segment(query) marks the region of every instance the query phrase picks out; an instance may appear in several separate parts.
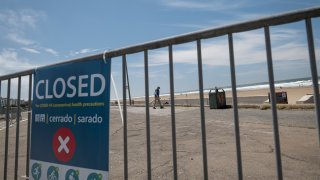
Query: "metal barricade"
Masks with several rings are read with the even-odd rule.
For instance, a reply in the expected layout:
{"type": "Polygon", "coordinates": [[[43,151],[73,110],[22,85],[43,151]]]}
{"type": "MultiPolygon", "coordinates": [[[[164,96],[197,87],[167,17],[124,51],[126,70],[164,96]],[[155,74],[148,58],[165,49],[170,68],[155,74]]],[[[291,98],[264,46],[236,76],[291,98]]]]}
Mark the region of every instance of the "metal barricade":
{"type": "MultiPolygon", "coordinates": [[[[122,56],[123,88],[123,99],[126,99],[126,87],[128,79],[126,75],[126,55],[140,52],[144,52],[145,90],[146,124],[147,166],[148,179],[152,179],[151,155],[150,124],[149,99],[148,50],[168,47],[170,86],[171,121],[172,129],[172,157],[173,179],[178,179],[177,160],[175,111],[174,82],[173,52],[172,47],[175,45],[191,42],[195,42],[197,46],[198,74],[200,106],[200,119],[201,125],[203,173],[204,179],[211,179],[208,175],[206,128],[203,87],[202,56],[201,40],[227,35],[228,39],[233,102],[234,126],[237,161],[238,179],[243,179],[241,150],[239,120],[237,97],[234,49],[233,48],[233,34],[235,33],[248,31],[256,29],[263,29],[265,38],[267,60],[270,90],[270,95],[273,119],[274,151],[276,159],[276,170],[278,180],[283,179],[279,130],[278,119],[276,105],[276,100],[272,53],[269,27],[273,26],[300,21],[305,21],[306,25],[310,65],[311,70],[315,102],[317,129],[320,143],[320,109],[318,79],[318,74],[317,70],[311,18],[320,17],[320,7],[310,9],[302,10],[246,22],[215,28],[195,32],[174,37],[137,45],[121,49],[113,50],[103,54],[98,54],[87,57],[71,60],[75,62],[92,59],[101,58],[105,55],[110,58],[122,56]]],[[[0,95],[3,90],[1,87],[1,82],[7,81],[7,101],[5,115],[6,126],[5,133],[5,138],[4,169],[0,172],[4,174],[4,179],[7,180],[8,160],[9,121],[10,117],[8,109],[10,108],[11,86],[11,79],[18,78],[18,99],[16,122],[15,162],[14,171],[14,179],[18,179],[19,137],[20,118],[21,78],[25,76],[29,76],[28,99],[28,123],[26,159],[26,176],[29,177],[29,161],[30,137],[31,109],[32,77],[34,69],[16,73],[0,76],[0,95]]],[[[127,123],[127,102],[123,101],[123,123],[124,173],[124,179],[128,179],[128,158],[127,123]]]]}

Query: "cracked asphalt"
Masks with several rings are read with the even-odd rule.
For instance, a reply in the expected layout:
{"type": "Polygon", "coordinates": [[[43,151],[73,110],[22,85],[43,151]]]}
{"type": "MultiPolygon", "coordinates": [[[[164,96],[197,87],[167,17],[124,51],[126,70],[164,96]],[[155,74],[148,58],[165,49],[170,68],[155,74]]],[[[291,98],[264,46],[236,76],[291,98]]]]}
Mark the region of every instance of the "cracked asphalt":
{"type": "MultiPolygon", "coordinates": [[[[278,110],[281,150],[281,154],[284,178],[296,180],[307,179],[320,180],[320,150],[318,142],[314,111],[296,110],[278,110]]],[[[239,109],[240,130],[243,174],[244,179],[276,179],[276,173],[271,110],[239,109]]],[[[237,168],[233,116],[233,109],[215,110],[205,109],[208,171],[210,179],[237,179],[237,168]]],[[[178,179],[203,179],[203,171],[201,137],[200,108],[195,107],[176,107],[175,115],[176,119],[177,155],[178,179]]],[[[152,179],[173,179],[171,112],[170,106],[163,109],[150,109],[151,159],[152,179]]],[[[145,107],[128,107],[128,165],[129,179],[147,179],[146,122],[145,107]]],[[[110,179],[123,179],[123,134],[122,121],[117,107],[111,107],[110,114],[110,151],[109,174],[110,179]]],[[[20,131],[19,166],[19,177],[25,176],[26,160],[26,135],[27,121],[21,121],[20,131]]],[[[16,125],[10,127],[8,171],[8,179],[13,179],[16,125]]],[[[0,129],[0,179],[3,179],[4,145],[5,129],[0,129]]],[[[4,122],[0,119],[1,128],[4,122]]],[[[23,115],[23,119],[27,118],[23,115]]]]}
{"type": "MultiPolygon", "coordinates": [[[[318,142],[314,111],[288,110],[282,110],[278,112],[283,173],[285,179],[320,179],[320,150],[318,142]]],[[[243,109],[239,109],[240,133],[241,140],[243,173],[244,179],[276,179],[276,168],[273,138],[272,115],[271,110],[243,109]]],[[[237,179],[237,166],[234,131],[233,114],[233,109],[215,110],[211,110],[206,107],[205,111],[206,125],[208,165],[209,179],[237,179]]],[[[178,179],[203,179],[202,148],[200,114],[200,109],[196,107],[175,107],[175,113],[176,121],[177,153],[178,179]]],[[[172,147],[171,110],[169,106],[164,109],[150,109],[151,157],[152,179],[173,179],[172,147]]],[[[145,112],[145,107],[128,107],[128,170],[129,179],[147,179],[146,123],[145,112]]],[[[112,107],[111,115],[110,160],[110,179],[123,179],[123,132],[119,112],[116,107],[112,107]]]]}

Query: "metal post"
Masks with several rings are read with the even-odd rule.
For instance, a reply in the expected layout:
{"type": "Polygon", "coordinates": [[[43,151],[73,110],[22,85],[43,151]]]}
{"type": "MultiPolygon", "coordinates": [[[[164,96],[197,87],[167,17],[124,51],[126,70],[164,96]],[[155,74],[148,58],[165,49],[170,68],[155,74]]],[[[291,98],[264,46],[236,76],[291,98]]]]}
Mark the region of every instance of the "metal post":
{"type": "Polygon", "coordinates": [[[170,78],[170,93],[171,115],[172,133],[172,144],[173,162],[173,170],[174,180],[176,180],[178,179],[177,166],[177,161],[176,142],[176,131],[175,112],[175,108],[174,89],[174,77],[173,68],[174,70],[173,63],[173,58],[172,45],[170,45],[169,48],[169,60],[170,78]]]}
{"type": "Polygon", "coordinates": [[[19,76],[18,81],[18,91],[17,100],[18,100],[17,104],[16,121],[16,143],[15,148],[16,146],[15,156],[15,160],[14,179],[17,180],[18,178],[18,168],[19,146],[19,138],[20,122],[20,106],[21,90],[21,76],[19,76]]]}
{"type": "Polygon", "coordinates": [[[145,50],[144,53],[144,62],[145,80],[145,97],[146,115],[146,129],[147,147],[147,166],[148,176],[148,180],[150,180],[152,179],[151,168],[151,145],[150,128],[150,120],[149,103],[149,83],[148,66],[148,50],[145,50]]]}
{"type": "MultiPolygon", "coordinates": [[[[2,106],[1,99],[2,101],[1,93],[1,89],[2,83],[0,79],[0,108],[2,108],[2,106]]],[[[1,148],[2,148],[2,147],[1,146],[1,148]]]]}
{"type": "Polygon", "coordinates": [[[204,179],[207,180],[208,178],[207,156],[206,137],[206,130],[205,119],[204,104],[203,85],[203,81],[202,64],[201,45],[201,41],[199,38],[197,41],[197,47],[198,65],[198,69],[199,87],[200,103],[201,121],[202,140],[203,162],[203,167],[204,179]]]}
{"type": "Polygon", "coordinates": [[[123,124],[123,128],[124,152],[124,179],[127,180],[128,178],[128,158],[127,141],[127,112],[126,95],[126,72],[125,67],[126,59],[126,55],[123,55],[122,58],[122,69],[123,87],[123,119],[124,117],[123,124]]]}
{"type": "Polygon", "coordinates": [[[131,98],[130,86],[128,73],[127,62],[126,60],[125,62],[125,66],[127,81],[128,92],[129,98],[129,104],[132,105],[131,98]]]}
{"type": "Polygon", "coordinates": [[[269,28],[270,27],[266,26],[264,27],[265,35],[266,50],[268,69],[269,81],[271,101],[272,108],[273,122],[274,139],[275,149],[276,162],[277,174],[278,180],[282,180],[283,178],[282,170],[281,155],[280,143],[279,132],[278,119],[277,114],[276,99],[274,81],[273,67],[272,58],[271,44],[269,28]]]}
{"type": "Polygon", "coordinates": [[[26,163],[26,177],[29,177],[29,170],[30,154],[30,136],[31,128],[30,130],[31,124],[31,108],[32,104],[31,100],[32,92],[32,74],[30,74],[29,77],[29,83],[28,100],[28,118],[27,135],[27,146],[26,163]]]}
{"type": "Polygon", "coordinates": [[[6,125],[5,142],[5,153],[4,170],[4,180],[7,180],[7,176],[8,160],[8,149],[9,133],[9,116],[10,100],[11,83],[11,79],[9,77],[7,86],[7,96],[6,113],[6,125]]]}
{"type": "Polygon", "coordinates": [[[318,76],[317,69],[315,52],[313,36],[312,27],[312,22],[310,18],[309,18],[307,19],[306,20],[306,25],[308,44],[309,56],[311,72],[312,76],[313,87],[314,95],[315,108],[317,120],[316,121],[318,133],[318,137],[319,145],[320,147],[320,100],[319,93],[318,76]]]}
{"type": "Polygon", "coordinates": [[[239,180],[243,180],[242,163],[241,151],[240,134],[239,120],[238,109],[237,93],[236,86],[236,76],[235,69],[234,56],[233,41],[233,37],[231,33],[229,35],[228,33],[229,47],[230,64],[231,78],[232,87],[233,105],[234,118],[235,132],[235,138],[236,144],[237,158],[238,178],[239,180]]]}

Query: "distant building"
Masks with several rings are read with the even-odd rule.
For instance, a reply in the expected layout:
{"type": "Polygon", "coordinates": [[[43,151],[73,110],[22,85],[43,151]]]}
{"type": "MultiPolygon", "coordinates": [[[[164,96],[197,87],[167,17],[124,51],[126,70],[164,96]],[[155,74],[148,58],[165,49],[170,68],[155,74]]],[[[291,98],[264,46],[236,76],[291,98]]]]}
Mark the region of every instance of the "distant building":
{"type": "Polygon", "coordinates": [[[6,105],[6,102],[7,100],[1,97],[0,98],[0,107],[2,107],[6,105]]]}
{"type": "MultiPolygon", "coordinates": [[[[7,104],[7,98],[4,98],[0,97],[0,107],[5,107],[7,104]]],[[[10,106],[17,106],[18,102],[18,100],[16,99],[10,99],[10,106]]],[[[26,103],[24,100],[20,100],[20,104],[22,105],[26,103]]]]}

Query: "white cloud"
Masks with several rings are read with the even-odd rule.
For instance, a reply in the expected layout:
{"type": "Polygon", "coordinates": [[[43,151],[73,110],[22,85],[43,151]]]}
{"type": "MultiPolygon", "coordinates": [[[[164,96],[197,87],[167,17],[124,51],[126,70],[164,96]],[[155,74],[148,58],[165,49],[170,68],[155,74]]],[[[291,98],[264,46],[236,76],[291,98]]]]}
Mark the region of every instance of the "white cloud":
{"type": "Polygon", "coordinates": [[[273,50],[273,58],[276,60],[286,60],[284,59],[293,60],[300,60],[304,59],[308,60],[309,55],[308,52],[308,48],[306,44],[291,43],[287,43],[287,44],[282,45],[273,50]]]}
{"type": "Polygon", "coordinates": [[[238,13],[236,18],[238,18],[234,21],[246,21],[253,20],[261,18],[264,18],[269,16],[272,14],[261,13],[257,12],[259,13],[255,13],[241,12],[243,13],[238,13]]]}
{"type": "Polygon", "coordinates": [[[48,53],[55,56],[57,56],[60,54],[57,51],[51,48],[45,48],[37,46],[35,46],[31,48],[30,47],[26,47],[20,48],[23,50],[27,52],[36,54],[40,54],[44,52],[48,53]]]}
{"type": "Polygon", "coordinates": [[[178,24],[174,24],[170,26],[177,27],[187,28],[196,29],[203,29],[207,27],[208,26],[197,24],[180,24],[176,23],[178,24]]]}
{"type": "Polygon", "coordinates": [[[26,37],[25,36],[26,31],[30,29],[34,29],[37,28],[37,24],[42,20],[46,19],[46,15],[44,12],[40,11],[36,11],[29,9],[25,9],[17,11],[9,10],[0,10],[0,32],[2,36],[11,41],[15,43],[17,43],[24,46],[34,44],[35,42],[26,37]]]}
{"type": "Polygon", "coordinates": [[[25,48],[20,48],[23,50],[27,52],[36,54],[40,54],[41,53],[37,50],[32,48],[28,48],[24,47],[25,48]]]}
{"type": "Polygon", "coordinates": [[[1,26],[4,26],[10,30],[8,31],[19,31],[23,30],[27,28],[36,28],[37,26],[38,21],[46,19],[46,15],[44,12],[40,11],[36,11],[29,9],[25,9],[17,11],[9,10],[1,10],[0,13],[0,18],[1,26]]]}
{"type": "Polygon", "coordinates": [[[46,19],[46,15],[45,13],[41,11],[37,11],[26,9],[21,11],[20,12],[21,22],[25,24],[30,27],[35,28],[36,28],[37,24],[38,21],[41,20],[46,19]]]}
{"type": "Polygon", "coordinates": [[[165,5],[170,7],[187,8],[207,8],[212,5],[208,3],[194,2],[190,1],[176,0],[172,0],[168,1],[164,1],[165,5]]]}
{"type": "Polygon", "coordinates": [[[92,51],[89,47],[88,49],[82,49],[79,51],[75,53],[77,54],[83,54],[88,53],[92,51]]]}
{"type": "Polygon", "coordinates": [[[14,33],[10,33],[7,35],[7,39],[11,40],[13,42],[23,45],[31,45],[35,43],[34,41],[26,38],[21,37],[21,35],[14,33]]]}
{"type": "Polygon", "coordinates": [[[65,57],[72,57],[85,54],[93,53],[99,51],[100,49],[87,48],[83,48],[85,49],[82,49],[74,51],[70,51],[69,53],[70,54],[65,57]]]}
{"type": "Polygon", "coordinates": [[[58,52],[53,49],[49,48],[45,48],[45,50],[46,52],[51,54],[55,56],[58,56],[58,52]]]}
{"type": "MultiPolygon", "coordinates": [[[[192,29],[210,29],[228,25],[231,25],[240,22],[244,22],[252,20],[255,20],[259,18],[266,17],[269,15],[261,13],[256,13],[240,12],[240,11],[234,16],[235,13],[229,14],[232,15],[232,18],[227,16],[225,18],[221,19],[212,19],[204,21],[201,25],[201,23],[197,24],[189,24],[177,23],[171,24],[168,26],[174,27],[178,27],[192,29]]],[[[229,12],[224,12],[227,13],[229,12]]]]}
{"type": "MultiPolygon", "coordinates": [[[[308,49],[306,42],[296,37],[301,36],[301,32],[297,30],[287,29],[280,29],[272,32],[271,35],[273,60],[277,61],[286,60],[308,60],[308,49]]],[[[234,34],[234,49],[235,61],[237,65],[244,65],[265,62],[266,60],[265,39],[263,31],[251,31],[249,32],[234,34]]],[[[202,41],[202,59],[203,65],[218,66],[220,65],[225,66],[229,66],[229,54],[227,37],[213,40],[202,41]]],[[[196,44],[180,45],[174,48],[173,55],[174,63],[178,63],[197,64],[197,55],[196,44]]],[[[159,50],[150,54],[150,65],[153,66],[168,65],[168,50],[159,50]]],[[[315,50],[319,57],[320,50],[319,48],[315,50]]],[[[135,66],[143,66],[142,64],[138,64],[135,66]]]]}
{"type": "Polygon", "coordinates": [[[33,65],[27,62],[27,59],[21,58],[23,57],[18,57],[18,56],[17,52],[13,49],[3,49],[0,53],[0,74],[2,75],[10,73],[17,72],[23,70],[30,69],[36,66],[37,65],[33,65]]]}
{"type": "Polygon", "coordinates": [[[184,0],[162,0],[162,5],[173,8],[192,9],[196,9],[214,11],[220,11],[236,9],[243,7],[245,4],[246,6],[246,1],[244,0],[233,0],[228,2],[228,5],[226,5],[226,1],[221,0],[209,1],[204,1],[184,0]]]}

